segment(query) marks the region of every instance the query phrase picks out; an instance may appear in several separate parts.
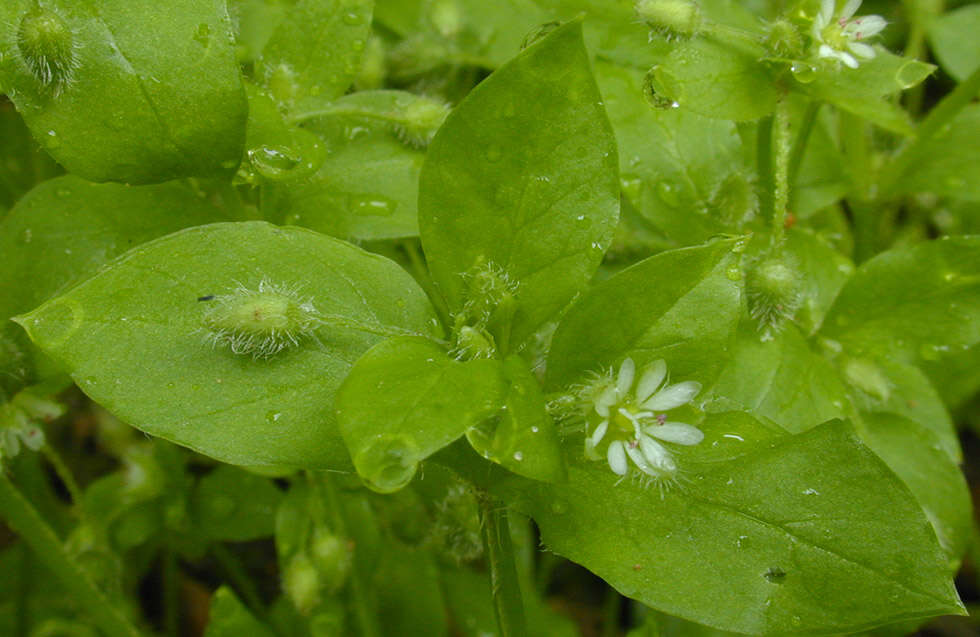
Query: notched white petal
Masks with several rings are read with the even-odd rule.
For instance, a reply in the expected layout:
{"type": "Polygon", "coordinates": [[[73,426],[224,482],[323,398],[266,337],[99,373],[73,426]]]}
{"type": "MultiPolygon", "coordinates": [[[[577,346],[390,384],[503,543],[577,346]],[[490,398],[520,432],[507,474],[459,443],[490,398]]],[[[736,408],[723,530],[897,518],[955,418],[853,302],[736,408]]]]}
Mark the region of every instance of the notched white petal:
{"type": "MultiPolygon", "coordinates": [[[[848,0],[848,1],[843,8],[839,16],[841,20],[847,20],[853,16],[861,6],[863,0],[848,0]]],[[[835,4],[832,1],[831,5],[835,4]]]]}
{"type": "Polygon", "coordinates": [[[637,386],[636,393],[636,398],[637,402],[642,403],[648,399],[659,389],[665,378],[667,373],[667,369],[665,361],[661,359],[648,364],[644,369],[637,386]]]}
{"type": "Polygon", "coordinates": [[[691,401],[701,389],[701,384],[696,381],[687,381],[667,386],[655,394],[641,405],[642,408],[654,411],[666,411],[683,405],[691,401]]]}
{"type": "Polygon", "coordinates": [[[635,362],[630,358],[626,358],[621,364],[617,378],[616,389],[620,398],[625,397],[628,393],[633,384],[635,373],[635,362]]]}
{"type": "Polygon", "coordinates": [[[609,446],[607,453],[607,460],[610,467],[613,472],[621,476],[625,475],[628,469],[627,459],[624,444],[620,441],[613,441],[609,446]]]}
{"type": "Polygon", "coordinates": [[[853,53],[861,57],[868,59],[874,58],[876,54],[875,50],[869,45],[857,42],[850,42],[848,45],[849,50],[853,53]]]}
{"type": "Polygon", "coordinates": [[[595,412],[604,418],[608,418],[609,414],[609,408],[617,402],[617,391],[615,385],[610,385],[603,389],[602,391],[595,400],[595,412]]]}
{"type": "Polygon", "coordinates": [[[596,429],[593,433],[589,440],[593,448],[597,446],[601,441],[605,435],[608,428],[609,423],[606,419],[598,425],[596,429]]]}
{"type": "Polygon", "coordinates": [[[645,431],[649,435],[665,441],[688,446],[699,444],[704,438],[703,432],[698,428],[688,424],[679,422],[668,422],[662,425],[655,425],[647,427],[645,431]]]}

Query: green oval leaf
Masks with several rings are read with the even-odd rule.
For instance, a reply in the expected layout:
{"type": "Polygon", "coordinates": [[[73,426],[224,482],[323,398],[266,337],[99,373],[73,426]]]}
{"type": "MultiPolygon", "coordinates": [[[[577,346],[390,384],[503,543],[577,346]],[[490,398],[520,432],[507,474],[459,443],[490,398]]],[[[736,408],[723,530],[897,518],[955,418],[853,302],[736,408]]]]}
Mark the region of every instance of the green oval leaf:
{"type": "Polygon", "coordinates": [[[414,476],[419,462],[460,437],[467,430],[501,409],[507,387],[499,360],[456,361],[448,357],[444,349],[431,341],[421,338],[403,337],[390,339],[375,346],[359,359],[337,393],[337,420],[355,466],[368,485],[381,492],[392,492],[405,486],[414,476]]]}
{"type": "MultiPolygon", "coordinates": [[[[68,367],[82,390],[125,421],[145,431],[233,464],[342,469],[351,466],[333,416],[333,395],[354,361],[384,334],[404,332],[428,333],[435,322],[430,305],[411,277],[392,262],[329,237],[298,228],[280,228],[259,222],[208,225],[183,231],[140,246],[71,291],[18,318],[36,344],[68,367]],[[298,343],[264,359],[236,353],[209,331],[206,321],[214,295],[245,296],[244,302],[272,303],[240,292],[271,288],[280,296],[294,296],[315,310],[321,321],[295,331],[298,343]]],[[[244,324],[252,315],[236,316],[244,324]]]]}
{"type": "Polygon", "coordinates": [[[885,252],[862,264],[844,286],[828,313],[818,334],[842,343],[855,353],[879,353],[885,357],[903,356],[909,359],[939,360],[950,350],[969,347],[980,341],[980,237],[964,236],[945,238],[885,252]]]}
{"type": "Polygon", "coordinates": [[[559,27],[487,78],[452,112],[432,142],[421,175],[419,201],[420,234],[434,278],[455,311],[466,303],[464,274],[479,265],[493,264],[517,283],[517,307],[508,341],[516,347],[558,312],[588,283],[611,240],[618,215],[619,192],[615,143],[585,51],[579,21],[559,27]]]}
{"type": "Polygon", "coordinates": [[[649,258],[615,275],[586,292],[569,310],[555,332],[548,358],[547,387],[558,388],[581,381],[586,374],[612,365],[635,352],[638,364],[659,358],[666,359],[673,378],[692,378],[704,384],[711,382],[725,363],[738,320],[741,291],[738,255],[733,252],[735,241],[725,240],[702,246],[665,252],[649,258]]]}

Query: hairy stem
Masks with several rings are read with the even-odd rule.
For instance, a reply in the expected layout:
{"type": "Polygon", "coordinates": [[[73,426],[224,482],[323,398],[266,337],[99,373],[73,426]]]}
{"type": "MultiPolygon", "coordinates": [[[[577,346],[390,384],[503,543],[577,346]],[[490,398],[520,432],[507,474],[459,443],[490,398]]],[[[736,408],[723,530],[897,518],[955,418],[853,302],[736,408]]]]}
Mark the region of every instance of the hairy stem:
{"type": "Polygon", "coordinates": [[[773,188],[772,245],[780,245],[784,237],[789,198],[789,165],[791,153],[791,143],[789,123],[790,114],[788,100],[784,98],[777,103],[775,114],[772,120],[773,132],[773,188]]]}
{"type": "Polygon", "coordinates": [[[481,509],[481,519],[487,560],[490,566],[491,588],[493,603],[501,637],[524,637],[526,633],[523,602],[516,568],[512,543],[508,526],[506,510],[503,505],[493,500],[489,495],[481,494],[479,498],[481,509]]]}

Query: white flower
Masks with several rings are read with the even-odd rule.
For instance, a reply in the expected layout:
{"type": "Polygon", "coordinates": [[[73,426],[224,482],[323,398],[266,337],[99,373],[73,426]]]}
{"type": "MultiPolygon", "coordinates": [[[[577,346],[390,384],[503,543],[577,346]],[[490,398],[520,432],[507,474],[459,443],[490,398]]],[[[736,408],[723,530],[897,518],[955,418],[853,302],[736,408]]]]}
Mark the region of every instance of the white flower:
{"type": "Polygon", "coordinates": [[[637,380],[634,360],[626,358],[621,365],[615,379],[608,378],[606,384],[596,391],[591,398],[595,413],[601,420],[585,441],[586,455],[593,459],[601,458],[596,449],[603,440],[609,440],[606,456],[607,462],[614,473],[624,477],[629,471],[629,459],[643,473],[655,479],[672,477],[678,470],[671,452],[660,441],[684,445],[696,445],[704,439],[702,431],[690,424],[668,421],[665,412],[689,403],[701,389],[701,384],[693,380],[670,385],[667,381],[667,369],[664,360],[657,360],[644,367],[637,380]]]}
{"type": "Polygon", "coordinates": [[[812,28],[812,37],[818,46],[817,55],[822,58],[831,58],[839,60],[851,68],[858,68],[858,61],[855,56],[868,59],[875,57],[874,48],[860,41],[880,33],[888,23],[881,16],[873,15],[853,17],[863,0],[849,0],[835,17],[836,0],[822,0],[820,12],[814,18],[812,28]]]}

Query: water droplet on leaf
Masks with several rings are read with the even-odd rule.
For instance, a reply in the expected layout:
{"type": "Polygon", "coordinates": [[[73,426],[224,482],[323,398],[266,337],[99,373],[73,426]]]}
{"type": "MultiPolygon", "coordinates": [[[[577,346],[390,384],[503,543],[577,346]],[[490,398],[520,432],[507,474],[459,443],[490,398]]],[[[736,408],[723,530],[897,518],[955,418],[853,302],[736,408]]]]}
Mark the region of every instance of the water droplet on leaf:
{"type": "Polygon", "coordinates": [[[385,434],[379,436],[355,455],[354,463],[359,473],[369,488],[381,493],[390,493],[401,489],[411,481],[417,470],[419,456],[417,444],[410,438],[404,435],[392,434],[385,434]]]}

